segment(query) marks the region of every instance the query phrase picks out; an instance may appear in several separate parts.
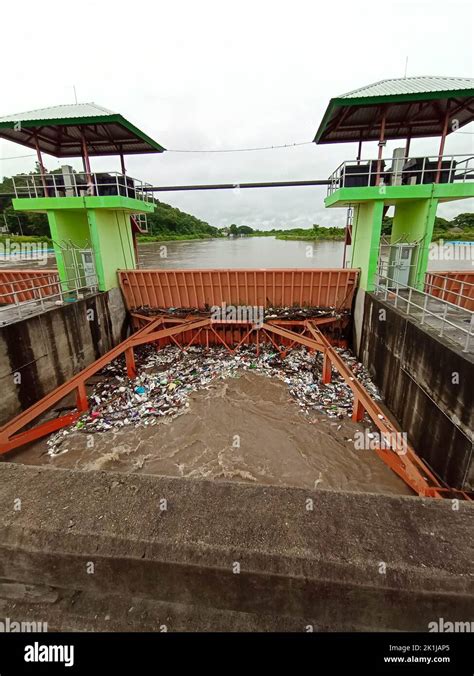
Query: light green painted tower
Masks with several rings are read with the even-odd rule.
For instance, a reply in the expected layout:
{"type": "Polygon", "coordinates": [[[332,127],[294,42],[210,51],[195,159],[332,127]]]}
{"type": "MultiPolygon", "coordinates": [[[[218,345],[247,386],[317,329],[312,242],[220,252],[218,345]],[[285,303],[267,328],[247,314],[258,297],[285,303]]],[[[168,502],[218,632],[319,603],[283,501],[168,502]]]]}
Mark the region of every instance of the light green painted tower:
{"type": "Polygon", "coordinates": [[[117,269],[135,268],[137,263],[136,234],[142,232],[143,216],[154,211],[153,196],[149,186],[129,177],[126,173],[124,155],[131,154],[164,152],[164,148],[135,127],[120,115],[93,104],[76,104],[34,111],[0,119],[0,137],[34,148],[37,153],[40,173],[36,175],[24,175],[13,178],[16,196],[13,202],[14,209],[21,211],[43,212],[47,214],[63,291],[90,286],[95,278],[99,291],[107,291],[118,286],[117,269]],[[51,174],[45,170],[42,158],[42,152],[61,158],[82,157],[84,172],[75,172],[66,164],[51,174]],[[115,155],[120,157],[120,172],[108,173],[92,173],[90,165],[90,156],[115,155]]]}
{"type": "Polygon", "coordinates": [[[394,217],[386,263],[390,284],[402,284],[422,289],[427,268],[429,251],[438,203],[474,197],[474,163],[472,155],[444,155],[445,140],[447,135],[474,120],[474,80],[463,78],[416,77],[397,80],[387,80],[353,91],[331,100],[314,140],[317,144],[355,142],[359,143],[357,158],[340,165],[330,178],[326,207],[349,207],[346,234],[346,245],[352,245],[348,261],[345,246],[344,264],[361,270],[360,287],[368,291],[373,290],[381,259],[381,243],[382,221],[389,208],[394,206],[394,217]],[[410,139],[440,136],[440,146],[437,156],[423,157],[410,154],[410,139]],[[363,141],[378,141],[378,157],[372,160],[361,160],[361,150],[363,141]],[[396,148],[388,162],[383,157],[383,149],[387,140],[402,140],[404,147],[396,148]]]}

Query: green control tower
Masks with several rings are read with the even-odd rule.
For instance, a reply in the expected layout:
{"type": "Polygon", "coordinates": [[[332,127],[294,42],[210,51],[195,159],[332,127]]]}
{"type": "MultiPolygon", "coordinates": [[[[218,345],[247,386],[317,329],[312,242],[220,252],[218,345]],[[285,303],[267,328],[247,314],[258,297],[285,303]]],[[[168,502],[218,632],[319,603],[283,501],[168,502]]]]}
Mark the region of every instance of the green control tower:
{"type": "Polygon", "coordinates": [[[343,162],[331,176],[325,206],[330,207],[348,207],[346,244],[351,246],[349,257],[345,246],[343,265],[361,269],[360,287],[368,292],[374,289],[378,273],[385,267],[383,275],[389,286],[403,285],[422,289],[438,203],[474,197],[474,161],[471,143],[465,142],[471,153],[464,155],[444,155],[446,136],[474,120],[474,79],[435,77],[413,77],[403,79],[385,80],[331,99],[314,140],[317,144],[338,143],[359,143],[356,160],[343,162]],[[440,137],[439,152],[433,157],[410,154],[410,143],[413,138],[440,137]],[[389,242],[382,243],[382,221],[390,207],[394,207],[393,224],[389,242]],[[361,160],[363,141],[378,141],[377,158],[361,160]],[[387,161],[383,151],[387,140],[404,140],[387,161]]]}
{"type": "Polygon", "coordinates": [[[136,234],[145,230],[146,214],[154,211],[153,195],[148,185],[127,176],[124,155],[163,152],[164,148],[150,138],[120,115],[93,104],[77,104],[53,107],[0,118],[0,137],[36,149],[39,173],[13,177],[16,198],[12,202],[15,210],[47,213],[62,288],[65,292],[90,287],[105,291],[118,286],[116,270],[122,268],[135,268],[137,263],[136,234]],[[91,170],[90,157],[116,155],[120,158],[120,172],[95,173],[91,170]],[[65,163],[58,169],[48,173],[44,166],[42,153],[65,159],[65,163]],[[82,157],[83,172],[76,172],[67,163],[66,158],[82,157]]]}

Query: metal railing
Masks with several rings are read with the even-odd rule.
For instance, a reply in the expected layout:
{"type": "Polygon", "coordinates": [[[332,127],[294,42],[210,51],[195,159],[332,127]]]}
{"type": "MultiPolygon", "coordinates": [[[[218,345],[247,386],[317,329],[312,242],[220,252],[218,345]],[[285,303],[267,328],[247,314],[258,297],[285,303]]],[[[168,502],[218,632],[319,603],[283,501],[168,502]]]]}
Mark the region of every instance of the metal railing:
{"type": "Polygon", "coordinates": [[[400,186],[424,184],[463,182],[474,180],[474,155],[447,155],[441,157],[437,156],[419,157],[408,156],[404,157],[393,157],[388,160],[381,160],[379,172],[378,159],[364,160],[352,160],[344,162],[329,176],[328,195],[343,187],[393,186],[400,186]]]}
{"type": "Polygon", "coordinates": [[[141,233],[145,234],[149,232],[148,224],[147,215],[142,213],[135,213],[131,215],[132,220],[134,220],[141,233]]]}
{"type": "Polygon", "coordinates": [[[13,176],[13,185],[16,198],[58,197],[114,196],[123,196],[151,203],[153,202],[153,193],[149,189],[151,185],[126,175],[114,172],[110,173],[94,173],[90,174],[77,172],[63,172],[59,173],[52,173],[21,175],[13,176]]]}
{"type": "Polygon", "coordinates": [[[32,279],[29,286],[25,286],[25,280],[6,282],[2,284],[4,292],[0,294],[0,325],[4,326],[20,319],[42,313],[54,306],[77,301],[98,292],[98,280],[96,274],[90,272],[85,276],[83,272],[76,277],[69,278],[67,282],[62,282],[57,279],[48,281],[44,284],[39,285],[32,279]]]}
{"type": "Polygon", "coordinates": [[[397,280],[379,273],[375,283],[374,293],[383,297],[384,301],[393,301],[395,307],[419,320],[421,325],[425,324],[437,330],[440,337],[444,336],[462,345],[464,352],[469,352],[471,339],[474,338],[474,312],[426,292],[402,284],[397,280]],[[449,329],[455,329],[455,334],[445,335],[449,329]]]}

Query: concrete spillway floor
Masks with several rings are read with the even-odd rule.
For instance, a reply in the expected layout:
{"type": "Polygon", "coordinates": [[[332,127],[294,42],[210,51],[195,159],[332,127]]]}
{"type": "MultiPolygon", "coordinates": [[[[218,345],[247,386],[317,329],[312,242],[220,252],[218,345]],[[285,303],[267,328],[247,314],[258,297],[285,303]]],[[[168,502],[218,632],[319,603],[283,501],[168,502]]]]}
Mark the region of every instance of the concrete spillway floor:
{"type": "Polygon", "coordinates": [[[258,484],[400,494],[410,495],[411,491],[378,457],[373,450],[357,450],[354,443],[356,433],[364,430],[364,425],[353,423],[349,418],[340,419],[317,413],[304,414],[290,396],[287,385],[279,380],[247,372],[240,377],[217,380],[207,389],[195,392],[190,397],[190,406],[176,418],[152,427],[127,427],[91,434],[77,430],[68,435],[59,455],[51,457],[45,440],[9,455],[8,460],[27,464],[91,470],[103,469],[128,473],[142,473],[167,476],[235,481],[258,484]]]}

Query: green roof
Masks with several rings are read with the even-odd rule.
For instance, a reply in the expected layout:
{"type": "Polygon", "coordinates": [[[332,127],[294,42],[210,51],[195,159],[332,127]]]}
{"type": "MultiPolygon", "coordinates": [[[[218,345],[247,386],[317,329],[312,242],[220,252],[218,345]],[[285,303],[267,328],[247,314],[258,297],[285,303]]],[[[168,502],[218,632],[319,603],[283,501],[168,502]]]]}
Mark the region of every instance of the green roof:
{"type": "Polygon", "coordinates": [[[134,154],[164,152],[164,148],[119,114],[92,103],[63,105],[16,114],[0,118],[0,137],[34,149],[37,142],[41,151],[56,157],[78,157],[82,155],[82,137],[86,139],[88,154],[92,156],[122,154],[126,155],[134,154]]]}
{"type": "MultiPolygon", "coordinates": [[[[330,102],[314,139],[315,143],[334,143],[378,140],[380,136],[381,121],[384,109],[386,112],[385,138],[390,139],[438,136],[442,134],[446,113],[448,109],[452,120],[457,119],[457,129],[474,120],[474,79],[453,77],[411,77],[409,78],[384,80],[352,91],[334,98],[330,102]]],[[[450,126],[448,131],[454,130],[450,126]]]]}

